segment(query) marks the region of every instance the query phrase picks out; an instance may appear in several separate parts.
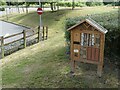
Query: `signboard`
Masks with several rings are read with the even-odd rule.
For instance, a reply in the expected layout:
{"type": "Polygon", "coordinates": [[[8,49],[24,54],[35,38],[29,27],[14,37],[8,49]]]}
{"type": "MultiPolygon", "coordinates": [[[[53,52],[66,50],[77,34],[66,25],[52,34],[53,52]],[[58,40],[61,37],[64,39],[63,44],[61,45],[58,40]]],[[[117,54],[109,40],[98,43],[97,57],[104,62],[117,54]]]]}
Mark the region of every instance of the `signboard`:
{"type": "Polygon", "coordinates": [[[40,16],[43,12],[42,8],[38,8],[37,11],[37,12],[40,16]]]}

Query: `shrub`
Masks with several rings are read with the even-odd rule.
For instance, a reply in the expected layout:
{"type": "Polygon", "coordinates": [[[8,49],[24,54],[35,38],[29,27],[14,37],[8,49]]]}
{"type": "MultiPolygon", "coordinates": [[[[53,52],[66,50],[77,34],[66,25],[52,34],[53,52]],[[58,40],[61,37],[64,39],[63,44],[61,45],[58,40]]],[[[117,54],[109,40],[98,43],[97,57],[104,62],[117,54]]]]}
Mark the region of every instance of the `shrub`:
{"type": "Polygon", "coordinates": [[[89,6],[100,6],[104,4],[101,2],[86,2],[86,5],[89,6]]]}
{"type": "Polygon", "coordinates": [[[72,6],[72,3],[71,2],[67,2],[66,1],[65,6],[70,7],[72,6]]]}
{"type": "Polygon", "coordinates": [[[108,33],[106,34],[106,38],[105,51],[107,51],[107,53],[111,53],[112,52],[116,53],[120,53],[120,46],[119,48],[120,42],[118,41],[120,38],[120,25],[118,25],[118,20],[119,22],[118,15],[118,11],[114,11],[110,12],[101,14],[95,14],[87,16],[78,17],[74,18],[71,19],[71,18],[66,19],[65,29],[66,27],[65,36],[67,42],[70,41],[70,32],[67,31],[67,29],[76,24],[77,22],[89,17],[93,19],[108,30],[108,33]]]}
{"type": "Polygon", "coordinates": [[[85,2],[79,2],[75,3],[75,6],[79,7],[83,7],[87,5],[86,4],[85,2]]]}
{"type": "Polygon", "coordinates": [[[0,11],[5,11],[5,8],[1,7],[0,6],[0,11]]]}
{"type": "Polygon", "coordinates": [[[59,5],[60,6],[64,6],[71,7],[72,5],[72,3],[71,2],[67,2],[63,3],[64,2],[59,2],[58,6],[59,5]]]}

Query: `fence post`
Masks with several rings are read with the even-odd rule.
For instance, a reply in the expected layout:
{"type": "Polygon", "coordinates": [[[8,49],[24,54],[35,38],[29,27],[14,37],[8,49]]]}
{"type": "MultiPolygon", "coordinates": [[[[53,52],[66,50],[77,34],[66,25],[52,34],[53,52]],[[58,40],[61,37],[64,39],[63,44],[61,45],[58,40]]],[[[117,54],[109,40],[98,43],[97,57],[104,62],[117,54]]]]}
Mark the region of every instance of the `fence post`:
{"type": "Polygon", "coordinates": [[[48,37],[48,27],[46,25],[46,41],[48,37]]]}
{"type": "Polygon", "coordinates": [[[3,59],[4,57],[4,37],[2,35],[1,40],[1,53],[3,59]]]}
{"type": "Polygon", "coordinates": [[[24,42],[24,48],[26,48],[26,32],[27,31],[23,30],[23,34],[24,42]]]}
{"type": "Polygon", "coordinates": [[[40,40],[40,26],[38,26],[38,43],[40,40]]]}
{"type": "Polygon", "coordinates": [[[44,25],[43,27],[43,37],[42,35],[44,41],[44,25]]]}

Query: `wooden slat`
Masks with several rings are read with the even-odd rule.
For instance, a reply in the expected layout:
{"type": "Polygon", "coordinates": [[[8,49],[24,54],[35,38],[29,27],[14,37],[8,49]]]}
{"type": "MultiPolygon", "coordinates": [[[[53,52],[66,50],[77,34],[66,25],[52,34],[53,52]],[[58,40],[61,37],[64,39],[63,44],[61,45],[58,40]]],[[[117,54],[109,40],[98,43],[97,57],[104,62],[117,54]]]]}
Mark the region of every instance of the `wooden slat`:
{"type": "Polygon", "coordinates": [[[86,25],[86,23],[83,23],[83,24],[87,29],[91,26],[90,25],[86,25]]]}
{"type": "Polygon", "coordinates": [[[31,40],[36,39],[38,39],[38,36],[36,34],[34,37],[33,36],[31,40]]]}
{"type": "Polygon", "coordinates": [[[29,29],[24,30],[27,32],[32,31],[34,32],[36,30],[33,28],[29,29]]]}
{"type": "Polygon", "coordinates": [[[5,46],[18,41],[24,39],[22,38],[15,40],[11,42],[4,44],[4,46],[5,46]]]}
{"type": "Polygon", "coordinates": [[[94,60],[97,61],[99,61],[99,49],[97,47],[95,50],[95,56],[94,60]]]}
{"type": "Polygon", "coordinates": [[[82,30],[83,31],[79,31],[79,33],[83,33],[94,34],[101,34],[99,32],[95,31],[94,31],[82,30]]]}
{"type": "Polygon", "coordinates": [[[21,33],[14,34],[3,38],[5,39],[13,37],[18,35],[23,34],[23,32],[19,32],[21,33]]]}
{"type": "Polygon", "coordinates": [[[93,60],[94,62],[95,52],[95,48],[92,48],[92,56],[91,60],[93,60]]]}
{"type": "Polygon", "coordinates": [[[79,42],[80,42],[80,34],[78,33],[74,33],[74,41],[79,42]]]}
{"type": "Polygon", "coordinates": [[[31,37],[37,34],[38,34],[38,32],[27,36],[25,37],[27,38],[31,37]]]}
{"type": "Polygon", "coordinates": [[[91,47],[88,47],[87,50],[87,60],[91,60],[91,47]]]}
{"type": "Polygon", "coordinates": [[[74,56],[74,60],[79,60],[80,56],[80,45],[74,44],[73,47],[74,56]],[[75,54],[74,50],[78,50],[77,55],[79,56],[75,56],[75,54]]]}

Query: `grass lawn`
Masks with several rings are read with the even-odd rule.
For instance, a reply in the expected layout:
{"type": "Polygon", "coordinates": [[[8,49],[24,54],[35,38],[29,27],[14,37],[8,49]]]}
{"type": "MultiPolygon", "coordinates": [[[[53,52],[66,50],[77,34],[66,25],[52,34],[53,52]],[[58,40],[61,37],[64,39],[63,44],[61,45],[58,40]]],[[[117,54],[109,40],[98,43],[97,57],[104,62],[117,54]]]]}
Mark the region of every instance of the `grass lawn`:
{"type": "MultiPolygon", "coordinates": [[[[107,62],[104,67],[104,72],[102,77],[98,78],[96,74],[97,67],[95,65],[79,63],[79,67],[77,67],[76,72],[74,77],[69,76],[70,68],[70,61],[66,55],[65,53],[66,47],[65,49],[64,27],[65,19],[69,17],[70,18],[83,15],[100,13],[112,11],[118,9],[114,9],[111,7],[84,7],[82,8],[78,8],[75,10],[61,10],[57,12],[53,12],[47,11],[42,15],[42,18],[43,24],[49,27],[49,36],[48,40],[36,44],[19,51],[16,52],[8,56],[1,60],[2,64],[2,84],[3,88],[12,87],[27,87],[54,88],[71,88],[75,87],[77,88],[81,87],[85,88],[97,88],[104,87],[102,88],[108,87],[117,88],[118,86],[118,77],[117,70],[114,65],[110,64],[112,63],[107,62]]],[[[29,14],[25,14],[25,13],[21,14],[17,14],[11,15],[9,21],[11,21],[20,24],[26,25],[32,27],[36,27],[39,23],[39,17],[36,12],[30,12],[29,14]]],[[[105,60],[107,61],[108,58],[106,56],[105,60]]],[[[4,16],[2,19],[6,19],[4,16]]]]}

